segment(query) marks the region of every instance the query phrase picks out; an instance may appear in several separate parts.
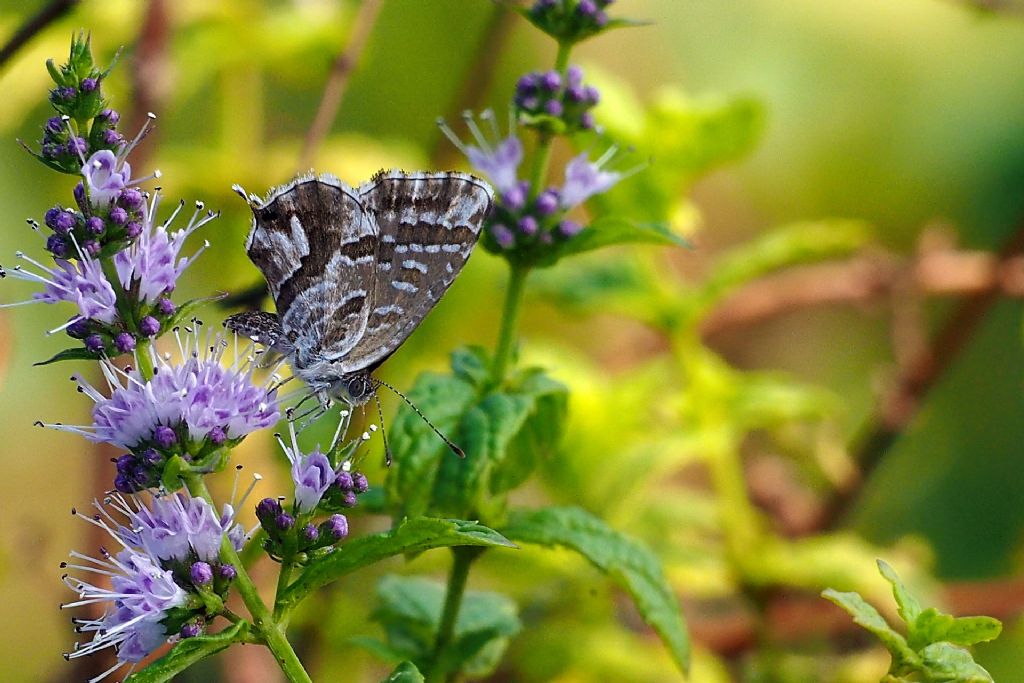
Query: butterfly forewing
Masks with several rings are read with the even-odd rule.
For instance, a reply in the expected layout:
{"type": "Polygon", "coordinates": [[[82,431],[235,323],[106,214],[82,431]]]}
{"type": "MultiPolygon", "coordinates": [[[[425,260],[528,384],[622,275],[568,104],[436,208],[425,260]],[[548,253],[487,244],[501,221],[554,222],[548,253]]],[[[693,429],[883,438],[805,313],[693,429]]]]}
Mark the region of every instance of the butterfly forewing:
{"type": "Polygon", "coordinates": [[[378,230],[372,291],[365,330],[340,364],[344,372],[355,372],[380,363],[405,340],[440,299],[468,259],[490,207],[492,192],[488,186],[470,175],[452,172],[407,174],[392,172],[380,175],[359,188],[359,198],[378,230]]]}
{"type": "Polygon", "coordinates": [[[372,217],[367,214],[355,191],[328,175],[317,178],[303,178],[275,190],[262,205],[254,207],[254,225],[247,244],[247,253],[266,278],[275,303],[284,335],[294,346],[294,359],[299,367],[307,367],[323,360],[339,359],[349,353],[365,332],[372,294],[377,236],[372,217]]]}

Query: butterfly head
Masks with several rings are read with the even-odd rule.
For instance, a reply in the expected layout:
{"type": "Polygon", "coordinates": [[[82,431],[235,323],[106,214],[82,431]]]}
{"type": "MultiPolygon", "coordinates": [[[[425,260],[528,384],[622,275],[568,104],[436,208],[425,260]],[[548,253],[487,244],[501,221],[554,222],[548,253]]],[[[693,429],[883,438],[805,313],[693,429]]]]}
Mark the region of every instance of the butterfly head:
{"type": "Polygon", "coordinates": [[[331,382],[328,392],[332,397],[356,406],[365,404],[374,394],[377,385],[368,372],[358,372],[341,376],[331,382]]]}

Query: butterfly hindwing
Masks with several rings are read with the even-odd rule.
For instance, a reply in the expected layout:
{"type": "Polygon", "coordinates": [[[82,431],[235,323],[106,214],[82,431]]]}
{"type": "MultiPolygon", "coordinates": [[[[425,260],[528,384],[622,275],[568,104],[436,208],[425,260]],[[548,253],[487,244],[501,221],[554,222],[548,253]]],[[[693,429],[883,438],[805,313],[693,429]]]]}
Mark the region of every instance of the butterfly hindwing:
{"type": "Polygon", "coordinates": [[[254,206],[253,228],[247,243],[247,253],[266,279],[275,303],[283,333],[294,346],[294,361],[302,368],[347,355],[365,333],[370,306],[377,242],[376,229],[354,190],[329,175],[318,178],[302,178],[274,190],[262,204],[254,206]]]}
{"type": "Polygon", "coordinates": [[[339,365],[343,372],[353,372],[377,365],[394,351],[413,331],[446,291],[467,260],[478,238],[492,201],[492,191],[486,184],[470,175],[456,172],[406,174],[394,171],[379,175],[359,188],[358,197],[378,231],[374,274],[365,329],[339,365]]]}

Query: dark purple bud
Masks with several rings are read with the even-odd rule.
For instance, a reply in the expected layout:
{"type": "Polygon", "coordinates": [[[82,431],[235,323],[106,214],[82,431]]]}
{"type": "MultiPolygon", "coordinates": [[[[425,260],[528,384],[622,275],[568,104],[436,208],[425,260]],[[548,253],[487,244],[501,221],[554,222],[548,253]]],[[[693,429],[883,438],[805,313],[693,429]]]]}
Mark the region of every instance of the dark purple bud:
{"type": "Polygon", "coordinates": [[[353,476],[353,490],[358,494],[362,494],[369,490],[369,484],[367,478],[364,474],[356,472],[353,476]]]}
{"type": "Polygon", "coordinates": [[[59,117],[50,117],[44,127],[44,132],[50,135],[58,135],[65,131],[66,127],[64,121],[59,117]]]}
{"type": "Polygon", "coordinates": [[[220,446],[226,442],[227,438],[226,431],[222,428],[218,426],[212,428],[208,434],[208,438],[213,445],[220,446]]]}
{"type": "Polygon", "coordinates": [[[509,249],[514,245],[515,241],[513,233],[503,224],[495,224],[491,226],[491,231],[498,245],[504,249],[509,249]]]}
{"type": "Polygon", "coordinates": [[[594,17],[594,23],[599,27],[605,26],[608,22],[608,17],[606,13],[602,11],[598,11],[594,17]]]}
{"type": "Polygon", "coordinates": [[[578,87],[582,84],[583,72],[579,66],[574,64],[569,66],[566,74],[567,82],[569,87],[578,87]]]}
{"type": "Polygon", "coordinates": [[[529,111],[535,110],[539,106],[539,101],[537,97],[533,96],[529,96],[521,99],[518,104],[522,108],[529,111]]]}
{"type": "Polygon", "coordinates": [[[155,318],[151,316],[144,316],[140,322],[139,326],[139,330],[145,337],[154,337],[160,332],[160,322],[155,318]]]}
{"type": "Polygon", "coordinates": [[[89,233],[97,236],[102,235],[105,229],[105,225],[102,219],[96,216],[89,217],[85,223],[86,229],[89,233]]]}
{"type": "Polygon", "coordinates": [[[128,215],[126,210],[121,207],[114,207],[110,212],[109,217],[112,223],[116,225],[125,225],[128,221],[128,215]]]}
{"type": "Polygon", "coordinates": [[[278,529],[282,531],[287,531],[294,527],[295,521],[294,517],[287,513],[283,512],[276,516],[275,523],[278,529]]]}
{"type": "Polygon", "coordinates": [[[325,532],[329,533],[331,537],[337,541],[344,539],[348,534],[349,531],[347,519],[343,514],[334,514],[323,524],[325,532]]]}
{"type": "Polygon", "coordinates": [[[343,471],[338,473],[335,479],[334,484],[337,488],[344,492],[352,491],[354,487],[354,480],[352,476],[349,472],[343,471]]]}
{"type": "Polygon", "coordinates": [[[69,336],[76,339],[83,339],[89,335],[89,324],[87,320],[83,318],[79,318],[65,329],[69,336]]]}
{"type": "Polygon", "coordinates": [[[76,88],[68,86],[61,86],[51,91],[50,100],[56,104],[69,103],[74,99],[77,93],[76,88]]]}
{"type": "Polygon", "coordinates": [[[98,114],[97,118],[103,120],[109,124],[114,125],[118,123],[120,117],[118,111],[109,108],[103,110],[98,114]]]}
{"type": "Polygon", "coordinates": [[[196,637],[202,634],[203,630],[202,626],[197,622],[188,622],[181,627],[179,634],[182,639],[187,639],[196,637]]]}
{"type": "Polygon", "coordinates": [[[256,507],[256,516],[262,520],[263,518],[272,519],[283,512],[278,500],[269,497],[261,500],[256,507]]]}
{"type": "Polygon", "coordinates": [[[41,152],[41,156],[47,159],[54,159],[60,157],[64,152],[65,147],[63,145],[55,143],[47,143],[42,145],[41,152]]]}
{"type": "Polygon", "coordinates": [[[347,508],[351,508],[356,506],[358,502],[356,495],[353,491],[349,491],[344,493],[342,497],[340,502],[342,506],[347,508]]]}
{"type": "Polygon", "coordinates": [[[518,225],[520,232],[527,236],[531,236],[536,233],[538,229],[538,225],[537,221],[533,216],[527,215],[520,219],[518,225]]]}
{"type": "Polygon", "coordinates": [[[93,92],[97,88],[98,84],[98,79],[92,78],[87,77],[80,82],[80,88],[82,92],[88,93],[93,92]]]}
{"type": "Polygon", "coordinates": [[[67,255],[67,245],[59,235],[54,234],[48,237],[45,246],[46,250],[59,259],[67,255]]]}
{"type": "Polygon", "coordinates": [[[131,472],[135,467],[136,459],[133,453],[126,453],[116,459],[115,463],[116,467],[119,472],[131,472]]]}
{"type": "Polygon", "coordinates": [[[44,224],[53,229],[55,229],[59,218],[63,211],[62,207],[58,205],[47,210],[44,216],[44,224]]]}
{"type": "Polygon", "coordinates": [[[137,188],[128,188],[123,190],[120,196],[120,203],[125,207],[129,209],[137,209],[142,206],[143,200],[143,195],[137,188]]]}
{"type": "Polygon", "coordinates": [[[136,221],[130,221],[125,227],[127,235],[130,239],[134,239],[140,235],[142,231],[142,224],[136,221]]]}
{"type": "Polygon", "coordinates": [[[516,86],[516,92],[524,96],[535,92],[537,85],[537,80],[535,74],[525,74],[518,79],[516,86]]]}
{"type": "Polygon", "coordinates": [[[74,228],[77,222],[77,218],[74,213],[67,211],[62,211],[55,220],[53,228],[56,233],[63,235],[70,233],[74,228]]]}
{"type": "Polygon", "coordinates": [[[84,157],[88,151],[88,144],[84,138],[75,136],[70,138],[68,142],[68,152],[73,155],[84,157]]]}
{"type": "Polygon", "coordinates": [[[87,199],[83,182],[78,182],[73,190],[73,195],[79,207],[84,210],[87,208],[87,199]]]}
{"type": "Polygon", "coordinates": [[[159,313],[165,316],[171,315],[175,312],[176,308],[175,304],[169,299],[165,297],[158,300],[157,305],[157,309],[159,313]]]}
{"type": "Polygon", "coordinates": [[[178,439],[176,433],[171,427],[164,425],[159,425],[154,431],[154,440],[158,446],[165,449],[170,447],[177,443],[178,439]]]}
{"type": "Polygon", "coordinates": [[[505,207],[512,211],[518,211],[524,206],[526,199],[526,189],[520,184],[518,184],[502,195],[501,202],[505,207]]]}
{"type": "Polygon", "coordinates": [[[103,130],[102,139],[103,144],[108,147],[115,147],[121,145],[124,141],[123,135],[112,129],[103,130]]]}
{"type": "Polygon", "coordinates": [[[114,340],[115,348],[122,353],[131,353],[136,347],[136,340],[134,336],[127,332],[122,332],[117,334],[114,340]]]}
{"type": "Polygon", "coordinates": [[[547,216],[552,214],[558,209],[558,199],[557,190],[549,189],[539,195],[536,201],[536,211],[542,216],[547,216]]]}
{"type": "Polygon", "coordinates": [[[596,3],[592,0],[581,0],[577,6],[577,13],[584,17],[593,17],[597,11],[596,3]]]}
{"type": "Polygon", "coordinates": [[[128,475],[124,473],[119,473],[115,476],[114,483],[114,487],[118,492],[128,494],[136,492],[138,490],[135,486],[133,479],[128,475]]]}
{"type": "Polygon", "coordinates": [[[212,568],[207,562],[201,561],[197,561],[190,567],[190,577],[194,585],[199,586],[204,586],[210,584],[213,579],[213,572],[212,568]]]}
{"type": "Polygon", "coordinates": [[[586,111],[581,115],[580,120],[580,124],[583,129],[587,130],[591,130],[595,128],[596,124],[594,116],[592,112],[586,111]]]}
{"type": "Polygon", "coordinates": [[[584,228],[579,224],[570,220],[564,220],[559,223],[558,228],[559,232],[565,237],[571,237],[579,233],[584,228]]]}
{"type": "Polygon", "coordinates": [[[587,95],[582,85],[575,84],[568,87],[566,91],[566,99],[571,102],[578,103],[583,101],[587,95]]]}
{"type": "Polygon", "coordinates": [[[89,335],[85,340],[85,346],[90,352],[98,353],[104,350],[105,346],[103,338],[97,334],[89,335]]]}
{"type": "Polygon", "coordinates": [[[553,70],[545,73],[541,78],[541,85],[547,90],[551,92],[557,91],[561,86],[562,79],[560,74],[557,70],[553,70]]]}
{"type": "Polygon", "coordinates": [[[597,104],[600,100],[600,94],[598,90],[593,86],[585,86],[585,100],[592,105],[597,104]]]}
{"type": "Polygon", "coordinates": [[[541,243],[545,245],[551,245],[553,242],[553,238],[551,232],[541,232],[538,238],[541,243]]]}
{"type": "Polygon", "coordinates": [[[86,240],[82,246],[85,253],[90,256],[95,257],[99,255],[102,249],[101,245],[98,241],[94,240],[86,240]]]}
{"type": "Polygon", "coordinates": [[[152,467],[160,464],[163,460],[163,456],[154,449],[152,448],[148,448],[139,455],[140,459],[147,465],[152,467]]]}
{"type": "Polygon", "coordinates": [[[545,104],[544,109],[546,113],[552,116],[558,117],[562,115],[564,108],[560,101],[552,99],[547,101],[545,104]]]}
{"type": "Polygon", "coordinates": [[[223,564],[218,567],[218,573],[221,579],[228,581],[232,581],[237,576],[237,572],[232,564],[223,564]]]}
{"type": "Polygon", "coordinates": [[[320,533],[316,525],[310,523],[303,528],[301,533],[304,540],[308,543],[314,543],[318,540],[320,533]]]}

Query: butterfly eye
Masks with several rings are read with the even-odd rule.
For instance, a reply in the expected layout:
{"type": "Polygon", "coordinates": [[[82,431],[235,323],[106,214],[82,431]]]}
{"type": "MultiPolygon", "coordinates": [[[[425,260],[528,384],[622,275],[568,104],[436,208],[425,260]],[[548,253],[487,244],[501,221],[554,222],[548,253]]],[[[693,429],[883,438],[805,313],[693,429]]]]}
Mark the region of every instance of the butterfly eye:
{"type": "Polygon", "coordinates": [[[367,397],[372,391],[372,387],[368,377],[364,375],[358,375],[349,379],[346,387],[349,395],[354,400],[359,401],[367,397]]]}

